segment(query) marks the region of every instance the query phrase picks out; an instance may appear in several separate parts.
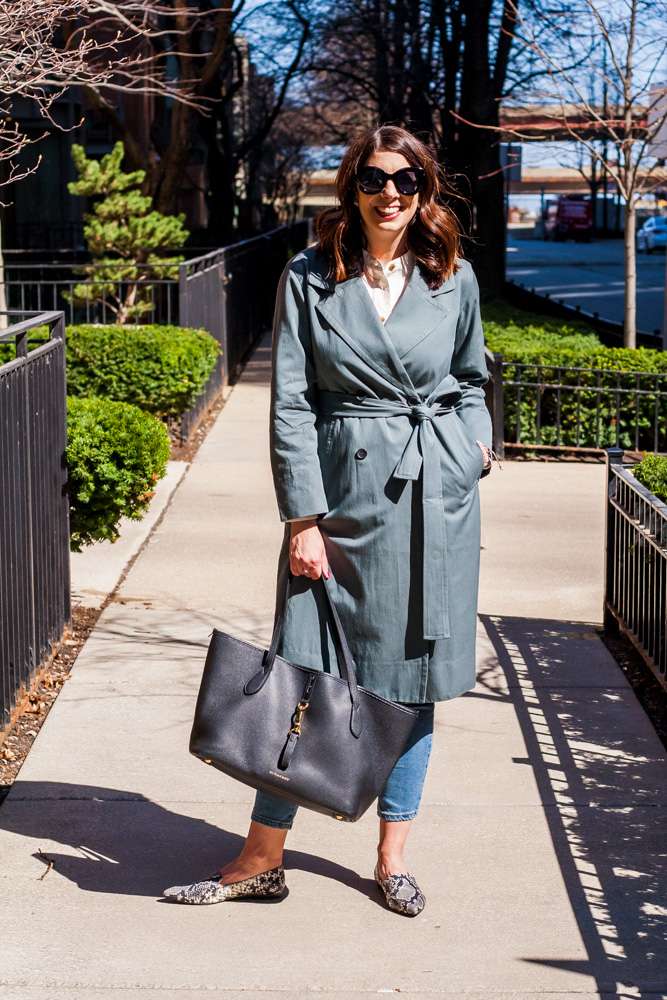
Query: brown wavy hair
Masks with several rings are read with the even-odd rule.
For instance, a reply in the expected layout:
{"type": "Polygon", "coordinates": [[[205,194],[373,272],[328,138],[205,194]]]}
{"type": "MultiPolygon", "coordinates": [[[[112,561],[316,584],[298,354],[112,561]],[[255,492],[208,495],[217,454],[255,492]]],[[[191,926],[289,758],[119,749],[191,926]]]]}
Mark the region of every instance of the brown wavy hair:
{"type": "Polygon", "coordinates": [[[362,263],[362,250],[366,242],[359,210],[354,204],[357,189],[356,172],[359,166],[364,165],[374,151],[400,152],[412,165],[424,168],[426,176],[417,211],[408,228],[408,246],[430,288],[434,289],[458,269],[455,258],[461,255],[459,224],[455,214],[444,202],[446,196],[459,197],[448,182],[433,153],[421,140],[402,127],[390,125],[375,126],[358,135],[347,149],[336,176],[336,195],[341,205],[324,210],[317,219],[317,232],[319,247],[329,262],[330,272],[338,283],[359,274],[362,263]]]}

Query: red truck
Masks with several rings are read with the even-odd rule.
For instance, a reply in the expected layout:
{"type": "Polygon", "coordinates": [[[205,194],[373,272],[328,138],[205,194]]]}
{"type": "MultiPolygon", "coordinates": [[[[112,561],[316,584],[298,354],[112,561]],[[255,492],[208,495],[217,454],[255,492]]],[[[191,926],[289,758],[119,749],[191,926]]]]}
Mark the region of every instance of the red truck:
{"type": "Polygon", "coordinates": [[[544,238],[559,241],[572,238],[578,241],[590,241],[593,223],[591,201],[589,197],[574,195],[564,195],[547,204],[544,215],[544,238]]]}

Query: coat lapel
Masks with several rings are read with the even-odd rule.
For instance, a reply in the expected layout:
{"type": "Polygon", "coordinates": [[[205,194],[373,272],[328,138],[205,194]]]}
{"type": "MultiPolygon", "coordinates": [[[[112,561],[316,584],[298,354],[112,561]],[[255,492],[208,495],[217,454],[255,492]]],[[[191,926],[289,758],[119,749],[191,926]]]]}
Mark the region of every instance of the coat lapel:
{"type": "Polygon", "coordinates": [[[361,277],[354,277],[337,284],[313,272],[309,273],[309,283],[321,290],[330,290],[331,294],[323,295],[315,305],[317,311],[335,331],[365,362],[369,367],[402,391],[415,392],[414,387],[401,362],[395,347],[376,311],[361,277]]]}
{"type": "Polygon", "coordinates": [[[315,308],[345,342],[375,371],[401,390],[415,393],[415,386],[400,359],[438,327],[451,310],[449,294],[456,288],[456,278],[453,274],[437,289],[431,290],[416,265],[410,280],[397,304],[384,324],[379,317],[361,277],[354,277],[337,284],[334,280],[314,271],[309,272],[308,282],[321,293],[315,308]]]}
{"type": "Polygon", "coordinates": [[[431,290],[416,265],[411,279],[386,322],[386,330],[401,359],[419,343],[431,334],[442,322],[452,309],[450,294],[456,286],[455,276],[451,276],[437,289],[431,290]]]}

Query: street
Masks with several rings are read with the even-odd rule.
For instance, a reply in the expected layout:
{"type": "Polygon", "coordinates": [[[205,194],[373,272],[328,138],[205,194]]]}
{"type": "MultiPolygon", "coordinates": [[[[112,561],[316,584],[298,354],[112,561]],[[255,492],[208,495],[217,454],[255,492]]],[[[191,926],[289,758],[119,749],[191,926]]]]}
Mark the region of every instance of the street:
{"type": "MultiPolygon", "coordinates": [[[[541,294],[548,294],[570,306],[580,305],[583,310],[599,313],[602,318],[622,324],[624,304],[624,276],[623,243],[621,239],[593,241],[589,244],[572,242],[558,243],[535,240],[513,240],[510,231],[507,258],[507,277],[541,294]]],[[[637,254],[637,329],[649,333],[662,330],[665,273],[665,255],[661,251],[651,255],[637,254]]]]}

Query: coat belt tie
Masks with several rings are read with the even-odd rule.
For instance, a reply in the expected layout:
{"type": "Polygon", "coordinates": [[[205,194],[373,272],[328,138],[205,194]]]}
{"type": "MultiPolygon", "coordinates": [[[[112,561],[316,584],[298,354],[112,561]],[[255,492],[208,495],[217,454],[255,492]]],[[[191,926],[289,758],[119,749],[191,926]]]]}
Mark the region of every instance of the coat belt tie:
{"type": "Polygon", "coordinates": [[[395,479],[417,481],[423,468],[422,510],[423,516],[423,638],[429,640],[450,637],[447,560],[446,518],[444,509],[438,440],[433,427],[433,418],[455,410],[454,402],[461,394],[448,385],[445,397],[431,399],[427,402],[412,403],[407,401],[355,396],[350,394],[320,390],[318,397],[318,413],[325,418],[361,417],[366,418],[404,416],[413,420],[412,432],[392,474],[395,479]]]}

